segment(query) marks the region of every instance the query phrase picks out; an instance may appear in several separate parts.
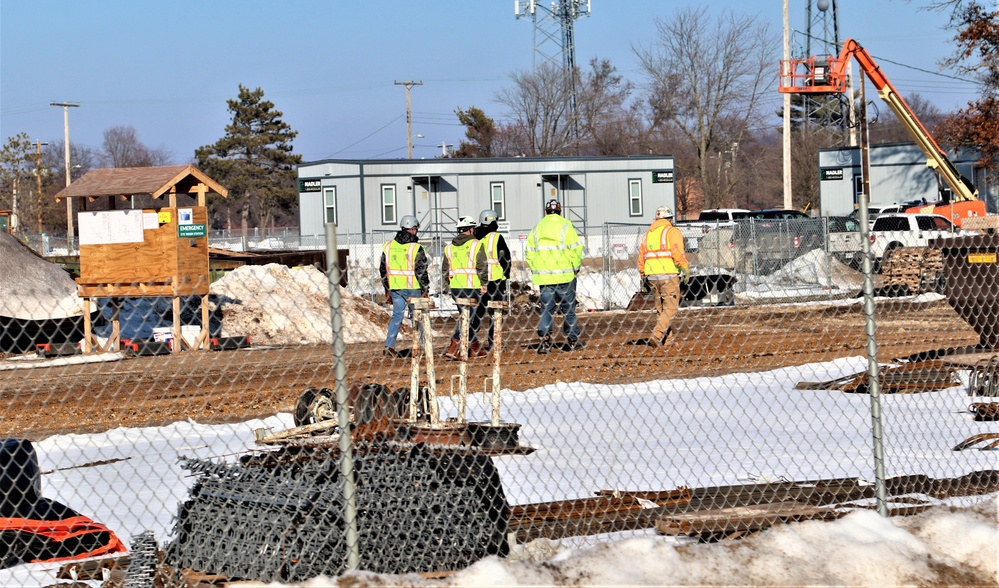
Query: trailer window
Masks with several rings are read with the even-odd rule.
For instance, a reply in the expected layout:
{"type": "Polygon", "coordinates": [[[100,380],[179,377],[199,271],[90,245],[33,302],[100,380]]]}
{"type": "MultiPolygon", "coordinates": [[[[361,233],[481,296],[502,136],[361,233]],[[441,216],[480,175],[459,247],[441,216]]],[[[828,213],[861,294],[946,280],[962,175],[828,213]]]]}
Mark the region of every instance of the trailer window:
{"type": "Polygon", "coordinates": [[[629,179],[629,216],[641,216],[643,213],[642,190],[641,179],[629,179]]]}
{"type": "Polygon", "coordinates": [[[496,213],[498,220],[505,220],[505,187],[503,182],[492,182],[490,186],[491,209],[496,213]]]}
{"type": "Polygon", "coordinates": [[[395,224],[397,215],[396,186],[393,184],[384,184],[381,186],[382,224],[395,224]]]}
{"type": "Polygon", "coordinates": [[[324,217],[326,223],[330,223],[337,224],[337,213],[336,190],[335,186],[323,188],[324,206],[324,217]]]}

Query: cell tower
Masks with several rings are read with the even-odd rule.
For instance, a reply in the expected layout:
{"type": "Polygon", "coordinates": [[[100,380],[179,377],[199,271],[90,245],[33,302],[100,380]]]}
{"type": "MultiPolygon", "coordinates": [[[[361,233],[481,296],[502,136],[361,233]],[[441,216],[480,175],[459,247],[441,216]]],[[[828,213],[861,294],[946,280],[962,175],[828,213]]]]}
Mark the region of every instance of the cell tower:
{"type": "Polygon", "coordinates": [[[530,18],[534,25],[534,51],[532,68],[536,69],[548,63],[561,63],[565,71],[572,71],[575,65],[574,23],[577,18],[590,15],[590,0],[564,0],[552,2],[548,8],[534,0],[515,0],[515,14],[517,18],[530,18]]]}
{"type": "Polygon", "coordinates": [[[547,64],[557,67],[560,62],[569,84],[568,108],[572,135],[578,138],[577,111],[577,90],[573,73],[576,67],[574,36],[574,25],[576,18],[590,15],[590,0],[563,0],[551,2],[550,7],[546,7],[534,0],[515,0],[515,14],[517,18],[530,18],[534,25],[534,48],[532,69],[536,71],[547,64]]]}
{"type": "MultiPolygon", "coordinates": [[[[806,0],[806,33],[804,56],[830,55],[838,56],[842,45],[840,37],[836,0],[806,0]]],[[[802,96],[806,120],[819,123],[823,126],[837,128],[845,131],[849,124],[850,98],[842,96],[828,97],[812,97],[802,96]]]]}

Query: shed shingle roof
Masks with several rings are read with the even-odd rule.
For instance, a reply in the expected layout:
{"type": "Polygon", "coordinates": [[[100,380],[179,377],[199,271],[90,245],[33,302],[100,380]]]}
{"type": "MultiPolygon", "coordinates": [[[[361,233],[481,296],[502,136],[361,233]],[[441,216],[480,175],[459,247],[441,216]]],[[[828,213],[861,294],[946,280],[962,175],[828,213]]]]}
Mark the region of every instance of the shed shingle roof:
{"type": "Polygon", "coordinates": [[[227,190],[195,167],[190,165],[125,168],[104,168],[91,170],[56,195],[57,201],[64,198],[147,194],[157,197],[167,193],[175,186],[178,193],[193,193],[199,184],[204,184],[211,193],[227,196],[227,190]]]}

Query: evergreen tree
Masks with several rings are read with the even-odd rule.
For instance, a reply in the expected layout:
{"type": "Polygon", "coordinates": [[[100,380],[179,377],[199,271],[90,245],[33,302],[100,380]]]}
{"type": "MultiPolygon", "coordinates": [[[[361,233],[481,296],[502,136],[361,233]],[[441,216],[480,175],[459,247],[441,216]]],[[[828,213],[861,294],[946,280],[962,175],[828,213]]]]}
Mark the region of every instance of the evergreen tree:
{"type": "Polygon", "coordinates": [[[462,141],[457,150],[452,153],[450,157],[459,158],[488,157],[492,156],[492,145],[496,129],[494,120],[486,115],[482,109],[473,106],[465,110],[457,109],[455,113],[460,123],[466,126],[465,136],[468,141],[462,141]]]}
{"type": "Polygon", "coordinates": [[[227,100],[229,112],[233,115],[231,124],[226,126],[226,135],[213,144],[196,149],[195,155],[199,168],[230,191],[226,202],[214,197],[210,200],[211,216],[238,211],[242,230],[248,230],[253,220],[257,226],[265,227],[282,217],[292,217],[297,204],[297,194],[295,166],[301,162],[301,156],[293,153],[292,141],[298,133],[282,120],[283,113],[274,109],[274,103],[263,99],[264,93],[259,87],[253,91],[240,84],[238,100],[227,100]]]}

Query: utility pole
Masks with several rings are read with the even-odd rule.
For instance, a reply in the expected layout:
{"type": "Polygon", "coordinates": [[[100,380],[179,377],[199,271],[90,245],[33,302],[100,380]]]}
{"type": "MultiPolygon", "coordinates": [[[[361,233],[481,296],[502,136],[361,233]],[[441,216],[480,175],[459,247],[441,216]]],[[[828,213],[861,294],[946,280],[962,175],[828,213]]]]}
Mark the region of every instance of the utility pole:
{"type": "MultiPolygon", "coordinates": [[[[65,173],[66,179],[65,184],[68,189],[72,181],[71,177],[70,154],[69,115],[69,107],[79,107],[80,103],[58,102],[53,102],[49,105],[62,107],[64,114],[64,132],[65,154],[65,173]]],[[[75,236],[72,210],[72,199],[67,197],[66,199],[67,219],[67,250],[71,250],[73,241],[75,236]]]]}
{"type": "Polygon", "coordinates": [[[406,89],[406,109],[407,131],[407,159],[412,159],[412,127],[411,104],[411,88],[414,86],[424,85],[422,81],[405,81],[401,82],[397,81],[393,85],[403,85],[406,89]]]}
{"type": "Polygon", "coordinates": [[[35,170],[37,181],[36,209],[37,211],[37,231],[40,235],[42,232],[42,182],[41,165],[42,157],[41,146],[49,144],[36,139],[36,170],[35,170]]]}
{"type": "MultiPolygon", "coordinates": [[[[783,173],[783,205],[785,209],[792,209],[791,140],[791,129],[790,112],[791,96],[788,92],[783,97],[782,157],[783,173]]],[[[782,76],[789,76],[790,72],[789,11],[789,0],[783,0],[783,47],[782,76]]]]}
{"type": "Polygon", "coordinates": [[[449,147],[453,147],[453,144],[448,144],[444,141],[443,140],[440,146],[442,150],[442,154],[441,152],[442,157],[447,157],[448,155],[448,149],[449,147]]]}

